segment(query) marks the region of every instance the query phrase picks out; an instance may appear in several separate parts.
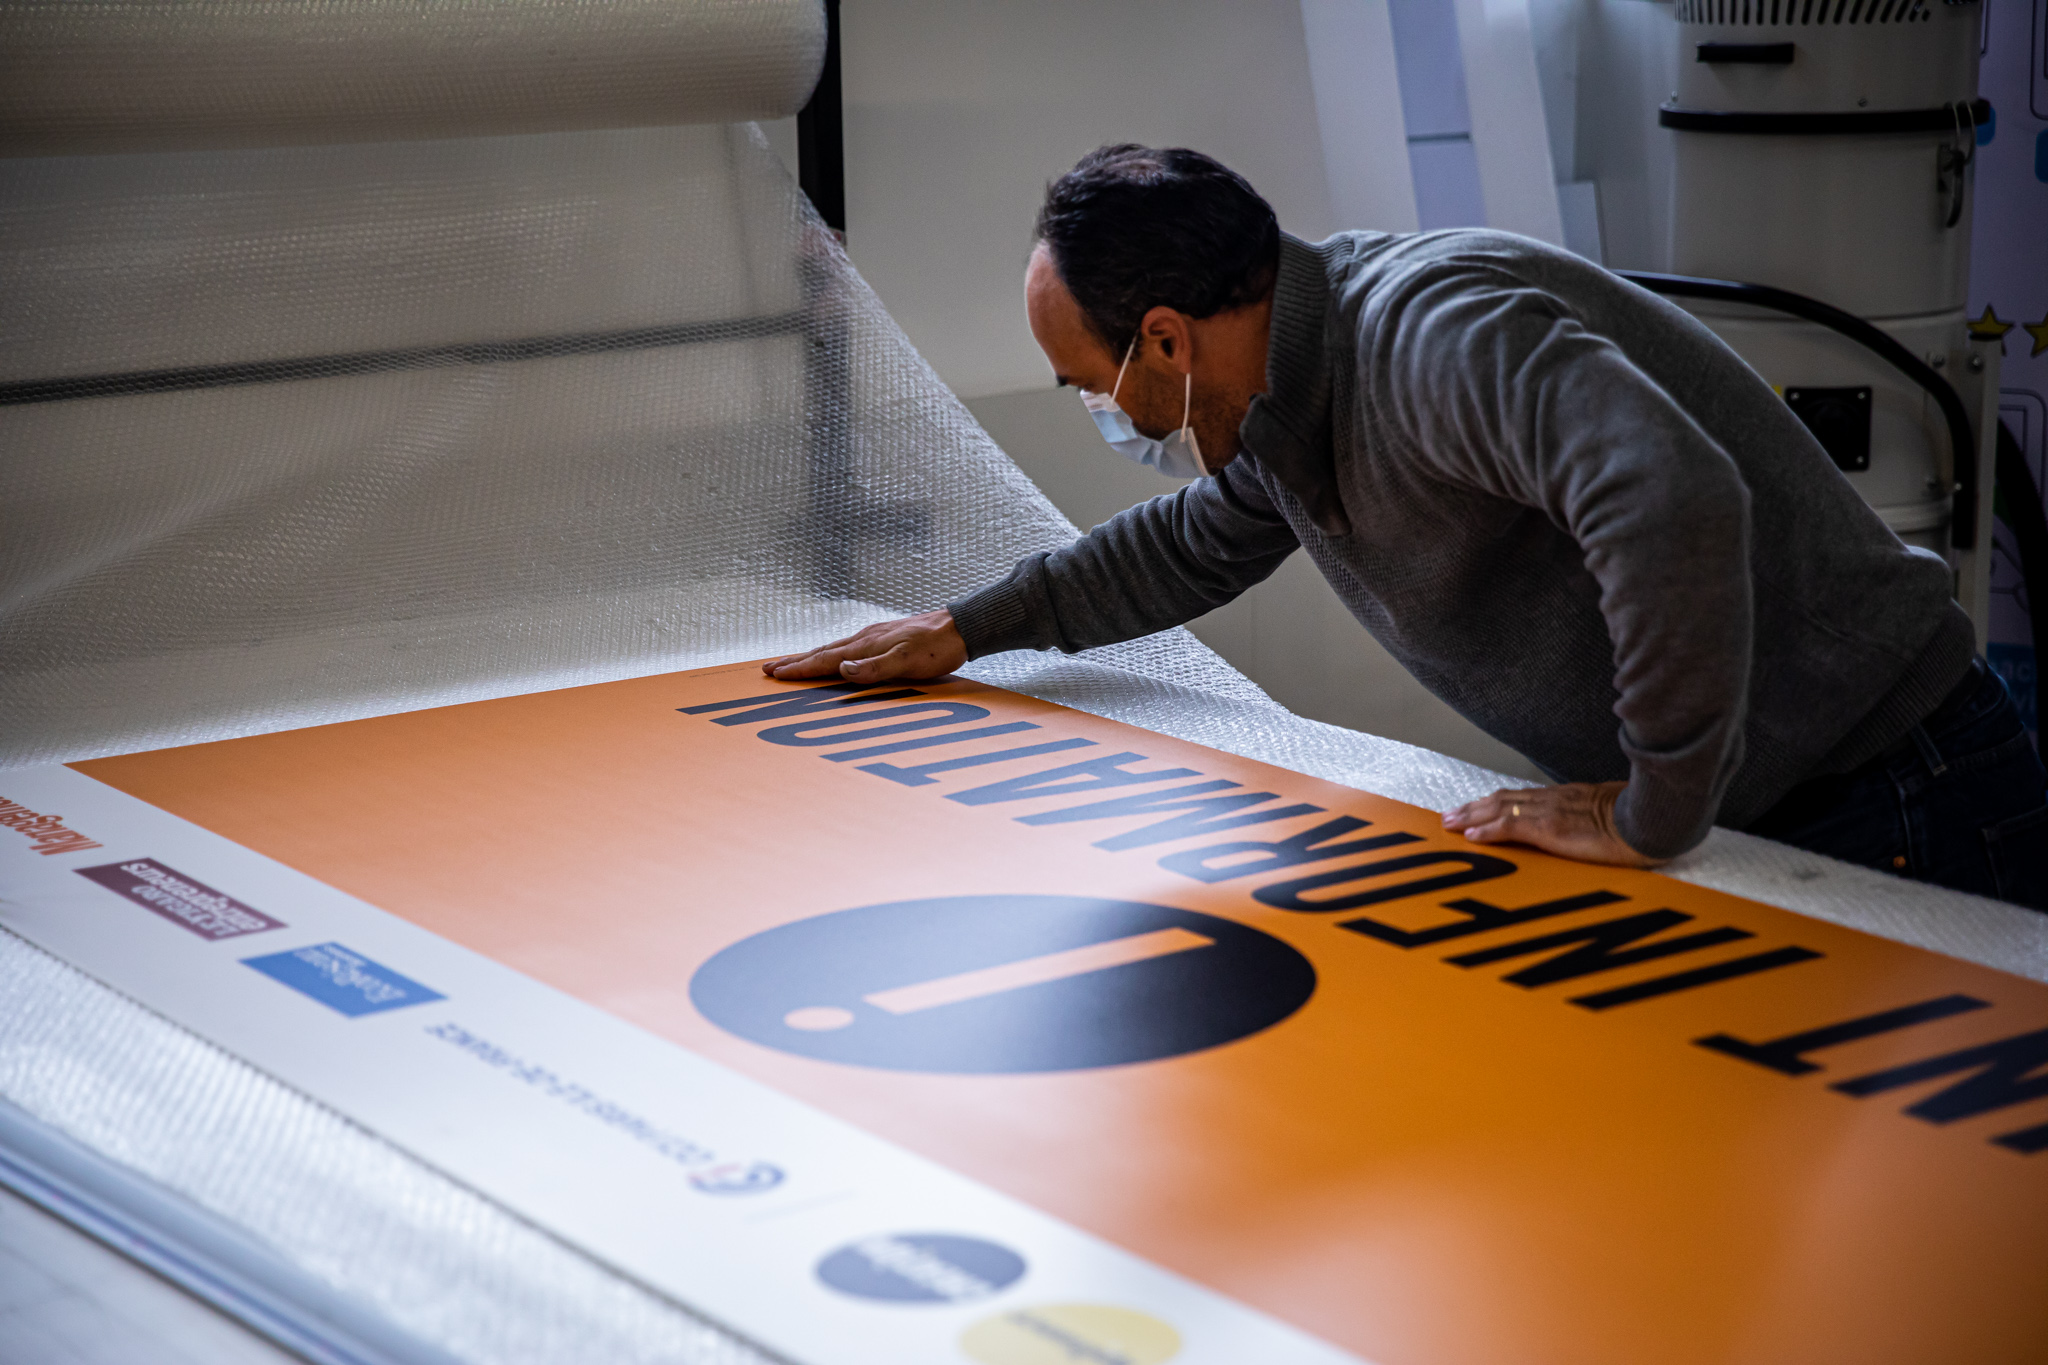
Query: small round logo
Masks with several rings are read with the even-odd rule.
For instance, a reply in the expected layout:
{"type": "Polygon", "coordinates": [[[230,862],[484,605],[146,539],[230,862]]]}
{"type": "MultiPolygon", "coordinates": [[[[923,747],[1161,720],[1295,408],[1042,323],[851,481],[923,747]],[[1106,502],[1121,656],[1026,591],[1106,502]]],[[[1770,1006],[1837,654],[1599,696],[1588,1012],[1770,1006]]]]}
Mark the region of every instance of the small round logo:
{"type": "Polygon", "coordinates": [[[966,1330],[959,1342],[963,1354],[982,1365],[1131,1365],[1163,1365],[1179,1352],[1182,1340],[1173,1327],[1151,1316],[1125,1308],[1094,1304],[1056,1304],[1014,1310],[981,1320],[966,1330]]]}
{"type": "Polygon", "coordinates": [[[689,985],[693,1003],[713,1023],[749,1041],[820,1060],[903,1071],[961,1074],[1051,1072],[1160,1060],[1233,1042],[1285,1020],[1311,998],[1316,975],[1306,959],[1283,940],[1228,919],[1142,902],[1044,895],[977,895],[896,902],[845,910],[780,926],[732,944],[701,965],[689,985]]]}
{"type": "Polygon", "coordinates": [[[698,1192],[715,1195],[738,1195],[758,1193],[780,1186],[786,1175],[778,1166],[765,1162],[728,1162],[694,1171],[689,1176],[690,1183],[698,1192]]]}
{"type": "Polygon", "coordinates": [[[819,1279],[831,1288],[856,1297],[901,1304],[954,1304],[985,1298],[1013,1284],[1023,1275],[1027,1264],[1020,1255],[996,1243],[961,1235],[933,1233],[898,1233],[873,1236],[841,1248],[824,1257],[815,1269],[819,1279]]]}

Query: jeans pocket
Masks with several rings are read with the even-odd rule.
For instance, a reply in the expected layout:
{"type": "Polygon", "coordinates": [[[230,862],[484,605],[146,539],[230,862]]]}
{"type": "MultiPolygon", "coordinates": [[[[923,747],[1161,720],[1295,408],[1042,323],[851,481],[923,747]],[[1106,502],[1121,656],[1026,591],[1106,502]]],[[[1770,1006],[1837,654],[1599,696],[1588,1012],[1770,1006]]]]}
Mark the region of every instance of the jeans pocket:
{"type": "Polygon", "coordinates": [[[1982,835],[1997,898],[2038,910],[2048,911],[2048,804],[1984,828],[1982,835]]]}

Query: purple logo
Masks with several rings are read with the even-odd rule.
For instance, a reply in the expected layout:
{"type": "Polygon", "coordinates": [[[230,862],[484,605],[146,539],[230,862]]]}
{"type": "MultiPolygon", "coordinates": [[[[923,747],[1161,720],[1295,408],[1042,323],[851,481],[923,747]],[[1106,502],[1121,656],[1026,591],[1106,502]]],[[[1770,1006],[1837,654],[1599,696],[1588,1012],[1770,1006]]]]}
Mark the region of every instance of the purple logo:
{"type": "Polygon", "coordinates": [[[139,859],[76,870],[78,874],[205,938],[216,941],[283,927],[283,922],[270,917],[245,904],[169,868],[153,859],[139,859]]]}

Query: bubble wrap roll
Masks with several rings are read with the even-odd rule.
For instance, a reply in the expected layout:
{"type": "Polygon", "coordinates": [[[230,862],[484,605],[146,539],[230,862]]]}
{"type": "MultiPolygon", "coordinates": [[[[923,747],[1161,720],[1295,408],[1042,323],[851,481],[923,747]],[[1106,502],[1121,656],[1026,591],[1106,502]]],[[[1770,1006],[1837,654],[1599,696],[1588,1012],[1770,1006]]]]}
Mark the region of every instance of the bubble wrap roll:
{"type": "Polygon", "coordinates": [[[747,120],[790,116],[806,101],[821,71],[827,32],[819,0],[265,0],[0,0],[0,155],[21,156],[382,141],[747,120]]]}

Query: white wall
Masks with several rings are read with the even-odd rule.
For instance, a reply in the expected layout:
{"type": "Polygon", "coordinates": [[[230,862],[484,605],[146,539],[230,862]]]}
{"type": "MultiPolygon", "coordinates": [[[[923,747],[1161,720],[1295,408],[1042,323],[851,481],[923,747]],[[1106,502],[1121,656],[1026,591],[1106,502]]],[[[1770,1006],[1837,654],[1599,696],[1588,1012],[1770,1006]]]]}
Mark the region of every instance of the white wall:
{"type": "Polygon", "coordinates": [[[1299,0],[845,0],[842,33],[848,182],[849,254],[920,351],[963,398],[1046,386],[1050,374],[1021,322],[1021,277],[1044,184],[1094,147],[1116,140],[1197,147],[1241,171],[1272,204],[1287,229],[1314,239],[1335,229],[1299,0]]]}

